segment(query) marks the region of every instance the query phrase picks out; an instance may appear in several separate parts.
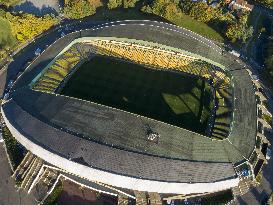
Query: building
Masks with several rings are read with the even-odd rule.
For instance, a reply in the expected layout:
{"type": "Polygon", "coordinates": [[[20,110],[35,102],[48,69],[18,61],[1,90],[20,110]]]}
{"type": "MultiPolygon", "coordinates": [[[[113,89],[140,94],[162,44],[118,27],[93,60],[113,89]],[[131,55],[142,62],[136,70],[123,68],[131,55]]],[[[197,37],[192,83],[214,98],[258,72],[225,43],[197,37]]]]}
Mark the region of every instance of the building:
{"type": "MultiPolygon", "coordinates": [[[[159,22],[143,21],[124,21],[122,22],[112,22],[89,29],[68,34],[57,41],[38,57],[15,83],[10,96],[2,105],[2,112],[6,124],[16,139],[32,153],[53,166],[69,173],[90,181],[96,181],[125,190],[136,190],[142,192],[153,192],[169,194],[181,194],[186,195],[215,192],[232,188],[238,185],[241,176],[253,176],[253,167],[250,159],[255,151],[257,132],[257,108],[255,92],[252,80],[244,65],[238,62],[236,57],[225,52],[211,41],[190,31],[172,25],[159,22]],[[70,49],[74,57],[78,57],[78,62],[88,57],[88,53],[97,52],[107,55],[121,56],[133,60],[137,55],[139,61],[147,63],[156,62],[166,63],[167,67],[176,66],[175,60],[198,62],[208,65],[208,69],[201,72],[202,67],[197,67],[198,71],[188,67],[182,72],[210,79],[217,86],[218,92],[230,93],[224,97],[231,99],[232,106],[226,106],[232,117],[224,128],[213,121],[210,133],[220,138],[217,140],[177,127],[141,116],[77,99],[59,95],[55,92],[59,85],[70,72],[66,73],[56,84],[37,84],[43,73],[47,72],[54,61],[70,49]],[[145,128],[148,124],[153,132],[152,139],[156,139],[151,148],[147,149],[141,146],[134,148],[125,140],[111,141],[116,137],[135,139],[141,145],[146,143],[150,138],[145,128]],[[152,61],[145,56],[154,53],[160,56],[159,60],[152,61]],[[224,134],[219,136],[217,130],[225,129],[224,134]],[[164,143],[158,143],[158,138],[165,139],[164,143]],[[94,137],[89,141],[85,136],[94,137]],[[164,55],[168,61],[163,60],[164,55]]],[[[220,102],[216,107],[225,106],[225,99],[220,102]]]]}

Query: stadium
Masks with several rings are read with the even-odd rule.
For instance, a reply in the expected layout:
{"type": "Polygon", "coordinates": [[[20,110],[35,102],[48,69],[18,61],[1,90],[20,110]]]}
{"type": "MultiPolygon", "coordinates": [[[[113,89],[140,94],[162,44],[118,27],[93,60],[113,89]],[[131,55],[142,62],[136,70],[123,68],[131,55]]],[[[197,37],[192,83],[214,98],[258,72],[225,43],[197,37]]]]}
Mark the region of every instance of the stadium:
{"type": "Polygon", "coordinates": [[[50,46],[35,59],[16,81],[9,95],[2,105],[2,113],[6,124],[14,137],[28,150],[48,163],[78,177],[106,184],[126,190],[132,190],[170,194],[187,194],[209,193],[228,189],[238,185],[240,172],[248,169],[249,175],[253,174],[252,158],[254,154],[257,135],[257,107],[254,86],[245,64],[213,42],[188,30],[165,23],[150,21],[116,21],[65,35],[50,46]]]}

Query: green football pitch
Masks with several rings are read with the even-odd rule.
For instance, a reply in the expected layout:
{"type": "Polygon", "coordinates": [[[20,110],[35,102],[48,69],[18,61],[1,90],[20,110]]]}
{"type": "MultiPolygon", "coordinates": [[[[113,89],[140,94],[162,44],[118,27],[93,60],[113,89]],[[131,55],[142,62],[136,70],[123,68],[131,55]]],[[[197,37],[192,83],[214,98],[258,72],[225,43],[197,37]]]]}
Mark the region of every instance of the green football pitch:
{"type": "Polygon", "coordinates": [[[204,135],[211,109],[213,105],[210,87],[207,82],[199,78],[181,74],[181,73],[165,70],[158,70],[147,68],[141,65],[136,64],[117,59],[101,56],[95,56],[89,61],[84,63],[73,75],[68,81],[61,92],[61,94],[78,98],[98,103],[144,116],[184,128],[204,135]]]}

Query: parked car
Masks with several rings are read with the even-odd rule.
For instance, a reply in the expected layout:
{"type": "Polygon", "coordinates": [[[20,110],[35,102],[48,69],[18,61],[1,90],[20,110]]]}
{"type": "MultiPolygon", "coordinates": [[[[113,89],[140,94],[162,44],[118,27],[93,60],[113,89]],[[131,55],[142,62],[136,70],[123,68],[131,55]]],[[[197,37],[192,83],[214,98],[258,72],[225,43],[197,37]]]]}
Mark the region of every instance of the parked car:
{"type": "Polygon", "coordinates": [[[35,55],[38,56],[36,55],[40,55],[41,51],[40,47],[39,49],[38,47],[35,51],[35,55]]]}
{"type": "Polygon", "coordinates": [[[240,53],[236,52],[238,51],[233,50],[228,52],[239,58],[240,57],[240,53]]]}
{"type": "Polygon", "coordinates": [[[14,81],[12,80],[10,80],[7,87],[8,87],[9,90],[13,85],[14,81]]]}
{"type": "Polygon", "coordinates": [[[270,159],[272,155],[272,151],[271,150],[268,146],[267,148],[266,155],[266,159],[269,160],[270,159]]]}
{"type": "Polygon", "coordinates": [[[258,83],[259,79],[257,75],[253,75],[251,76],[253,81],[257,81],[258,83]]]}

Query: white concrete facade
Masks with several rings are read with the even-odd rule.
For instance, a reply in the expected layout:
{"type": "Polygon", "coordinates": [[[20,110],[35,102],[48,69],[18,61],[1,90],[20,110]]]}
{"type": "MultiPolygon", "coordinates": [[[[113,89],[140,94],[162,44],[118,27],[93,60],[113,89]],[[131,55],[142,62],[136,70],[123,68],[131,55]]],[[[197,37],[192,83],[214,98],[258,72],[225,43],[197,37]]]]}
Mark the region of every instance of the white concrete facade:
{"type": "Polygon", "coordinates": [[[182,183],[166,182],[149,180],[125,176],[103,171],[90,167],[71,161],[56,154],[51,152],[44,148],[36,144],[30,140],[17,130],[10,122],[5,113],[1,107],[2,114],[7,126],[11,132],[14,137],[27,149],[35,155],[39,157],[45,161],[69,173],[73,174],[91,181],[96,181],[118,187],[135,190],[142,191],[154,192],[163,193],[188,194],[209,193],[224,190],[237,186],[239,182],[239,178],[234,178],[232,179],[209,183],[182,183]]]}

